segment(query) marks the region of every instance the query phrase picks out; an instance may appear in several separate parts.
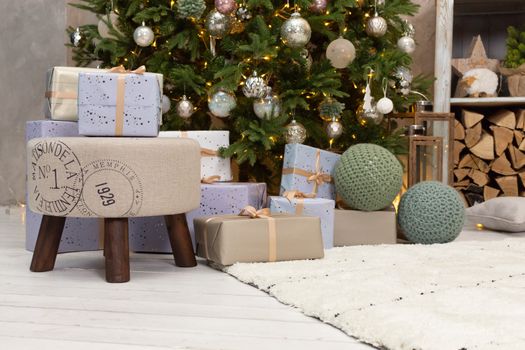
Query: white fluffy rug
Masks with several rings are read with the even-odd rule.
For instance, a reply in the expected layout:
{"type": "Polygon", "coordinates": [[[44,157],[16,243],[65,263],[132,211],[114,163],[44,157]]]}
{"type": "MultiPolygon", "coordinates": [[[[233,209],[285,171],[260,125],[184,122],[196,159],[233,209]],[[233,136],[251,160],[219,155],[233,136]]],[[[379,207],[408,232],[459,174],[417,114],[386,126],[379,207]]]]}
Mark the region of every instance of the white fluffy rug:
{"type": "Polygon", "coordinates": [[[284,303],[298,308],[307,315],[315,317],[338,328],[364,342],[389,349],[455,350],[466,349],[525,349],[525,240],[505,240],[497,242],[461,242],[442,245],[423,246],[419,245],[364,246],[337,248],[327,251],[324,260],[250,264],[237,264],[225,269],[231,275],[268,293],[284,303]]]}

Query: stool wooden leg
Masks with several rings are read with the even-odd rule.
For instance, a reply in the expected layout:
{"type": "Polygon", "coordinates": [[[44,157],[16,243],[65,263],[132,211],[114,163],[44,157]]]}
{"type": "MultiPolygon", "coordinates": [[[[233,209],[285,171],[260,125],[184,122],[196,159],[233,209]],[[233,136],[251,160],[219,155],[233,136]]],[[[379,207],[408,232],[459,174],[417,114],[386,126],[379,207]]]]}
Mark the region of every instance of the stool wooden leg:
{"type": "Polygon", "coordinates": [[[189,231],[185,214],[178,214],[166,216],[166,225],[168,228],[168,233],[176,265],[180,267],[193,267],[197,265],[189,231]]]}
{"type": "Polygon", "coordinates": [[[128,232],[128,218],[104,218],[105,232],[104,247],[105,259],[106,281],[112,283],[120,283],[130,281],[129,247],[128,232]]]}
{"type": "Polygon", "coordinates": [[[53,270],[55,263],[63,230],[66,218],[53,216],[44,215],[40,227],[38,236],[33,255],[30,270],[34,272],[44,272],[53,270]]]}

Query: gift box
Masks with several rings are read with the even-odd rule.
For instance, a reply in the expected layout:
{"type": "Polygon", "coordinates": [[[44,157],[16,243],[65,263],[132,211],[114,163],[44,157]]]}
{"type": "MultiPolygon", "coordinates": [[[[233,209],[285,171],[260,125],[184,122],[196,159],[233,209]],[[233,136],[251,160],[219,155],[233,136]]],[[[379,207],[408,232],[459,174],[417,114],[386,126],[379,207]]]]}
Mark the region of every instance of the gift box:
{"type": "Polygon", "coordinates": [[[286,191],[297,190],[306,193],[314,193],[318,198],[335,199],[335,187],[333,181],[335,166],[341,155],[300,144],[286,144],[285,149],[280,193],[281,195],[286,191]]]}
{"type": "Polygon", "coordinates": [[[232,179],[230,158],[223,158],[218,156],[217,153],[220,148],[225,148],[229,147],[229,131],[164,131],[159,134],[160,137],[186,137],[194,139],[198,141],[201,147],[201,177],[204,179],[214,179],[218,181],[231,181],[232,179]]]}
{"type": "MultiPolygon", "coordinates": [[[[101,220],[93,218],[67,218],[65,224],[59,248],[60,253],[76,251],[87,251],[100,249],[103,241],[100,237],[102,233],[100,224],[101,220]]],[[[78,123],[67,121],[42,120],[36,121],[28,121],[26,124],[26,141],[36,138],[44,137],[73,136],[78,136],[78,123]]],[[[26,250],[33,251],[38,236],[42,215],[32,212],[26,205],[26,217],[25,221],[26,227],[26,250]]]]}
{"type": "Polygon", "coordinates": [[[159,127],[162,119],[161,104],[162,92],[161,87],[156,75],[151,73],[145,73],[137,74],[129,72],[98,72],[86,73],[80,72],[78,80],[78,104],[79,134],[89,136],[148,136],[153,137],[158,136],[159,127]]]}
{"type": "MultiPolygon", "coordinates": [[[[78,121],[77,103],[78,85],[79,73],[104,73],[109,70],[81,67],[53,67],[47,71],[46,82],[46,101],[44,111],[46,118],[57,120],[78,121]]],[[[157,78],[162,92],[163,80],[163,74],[155,74],[157,78]]]]}
{"type": "Polygon", "coordinates": [[[382,211],[374,211],[370,212],[351,210],[335,209],[334,239],[334,246],[368,245],[383,244],[395,244],[397,240],[396,223],[396,214],[394,208],[389,208],[382,211]]]}
{"type": "Polygon", "coordinates": [[[286,213],[295,215],[314,216],[320,218],[322,236],[325,250],[333,247],[334,233],[334,219],[335,201],[330,199],[318,198],[290,198],[275,196],[269,196],[269,206],[272,213],[286,213]]]}
{"type": "MultiPolygon", "coordinates": [[[[198,209],[188,212],[186,216],[194,248],[195,249],[194,218],[205,216],[216,216],[228,214],[237,214],[246,206],[252,206],[258,209],[265,207],[267,195],[265,183],[216,183],[212,184],[201,184],[201,197],[200,206],[198,209]]],[[[168,236],[166,225],[163,217],[145,217],[143,218],[130,218],[129,223],[130,246],[133,251],[144,252],[170,253],[172,251],[168,236]]]]}
{"type": "Polygon", "coordinates": [[[198,218],[194,219],[197,247],[197,255],[215,263],[226,266],[239,262],[266,262],[311,259],[323,258],[324,253],[320,227],[320,219],[316,217],[281,215],[254,218],[236,215],[227,215],[198,218]]]}

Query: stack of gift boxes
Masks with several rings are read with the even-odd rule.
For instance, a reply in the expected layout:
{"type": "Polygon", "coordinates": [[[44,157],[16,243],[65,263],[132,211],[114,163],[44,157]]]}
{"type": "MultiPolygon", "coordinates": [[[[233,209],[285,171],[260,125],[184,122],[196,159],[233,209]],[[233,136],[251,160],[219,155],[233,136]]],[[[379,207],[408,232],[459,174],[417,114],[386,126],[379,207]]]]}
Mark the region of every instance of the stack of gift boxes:
{"type": "MultiPolygon", "coordinates": [[[[333,173],[340,155],[301,144],[289,144],[285,147],[280,196],[267,196],[265,183],[234,183],[232,179],[230,159],[218,156],[218,149],[229,146],[229,131],[175,131],[159,132],[161,118],[162,75],[147,73],[143,71],[127,72],[121,68],[106,70],[84,68],[56,67],[48,72],[46,99],[46,120],[27,122],[26,140],[39,137],[83,136],[183,137],[196,139],[201,147],[201,202],[199,208],[186,214],[196,254],[223,266],[238,262],[254,262],[322,258],[325,249],[343,245],[395,243],[396,235],[395,213],[389,210],[369,213],[338,208],[333,180],[333,173]]],[[[130,247],[133,251],[171,253],[164,217],[129,218],[130,247]]],[[[97,250],[102,248],[104,226],[101,219],[79,218],[67,218],[59,252],[97,250]]],[[[26,234],[26,248],[33,251],[42,216],[27,209],[26,234]]]]}

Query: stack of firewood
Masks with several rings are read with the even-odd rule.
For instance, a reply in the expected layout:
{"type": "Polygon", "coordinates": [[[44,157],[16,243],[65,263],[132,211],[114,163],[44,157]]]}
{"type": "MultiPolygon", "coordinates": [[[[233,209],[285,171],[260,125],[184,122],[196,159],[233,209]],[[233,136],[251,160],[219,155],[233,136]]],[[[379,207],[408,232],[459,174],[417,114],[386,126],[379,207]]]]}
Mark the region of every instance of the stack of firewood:
{"type": "Polygon", "coordinates": [[[454,187],[462,194],[469,205],[499,196],[514,196],[525,195],[525,110],[510,111],[505,109],[486,115],[466,110],[461,110],[461,119],[455,121],[454,150],[454,187]]]}

